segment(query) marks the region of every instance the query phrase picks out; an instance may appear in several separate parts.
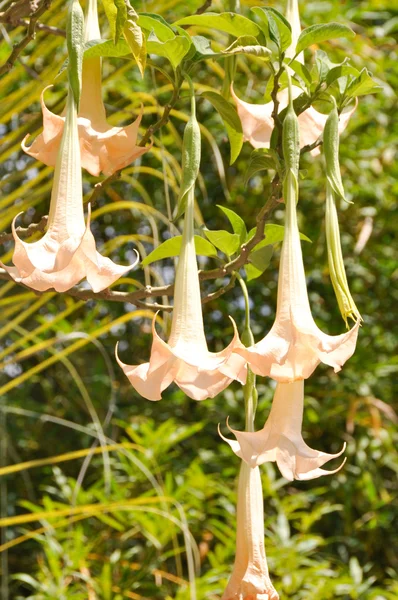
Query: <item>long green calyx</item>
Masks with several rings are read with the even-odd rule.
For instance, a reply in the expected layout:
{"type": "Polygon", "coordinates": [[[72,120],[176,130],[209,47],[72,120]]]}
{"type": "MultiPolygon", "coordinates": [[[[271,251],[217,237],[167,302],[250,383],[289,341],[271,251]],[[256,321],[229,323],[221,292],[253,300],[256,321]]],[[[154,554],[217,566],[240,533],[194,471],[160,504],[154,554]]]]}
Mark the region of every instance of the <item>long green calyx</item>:
{"type": "Polygon", "coordinates": [[[336,101],[325,125],[323,137],[323,148],[326,164],[327,181],[326,186],[326,209],[325,214],[328,261],[331,280],[336,296],[341,314],[348,328],[348,318],[352,318],[355,322],[362,319],[349,290],[341,246],[336,199],[337,198],[345,199],[344,189],[341,177],[339,162],[339,150],[338,115],[336,101]]]}
{"type": "Polygon", "coordinates": [[[82,70],[84,47],[84,17],[82,9],[78,0],[70,0],[68,11],[66,33],[68,56],[68,74],[69,86],[72,91],[75,104],[78,110],[79,106],[82,83],[82,70]]]}
{"type": "Polygon", "coordinates": [[[285,176],[283,184],[284,196],[286,207],[290,210],[292,203],[295,205],[298,201],[298,177],[300,153],[300,148],[299,125],[297,116],[294,110],[291,78],[288,70],[286,70],[289,88],[289,102],[286,114],[283,122],[282,139],[282,144],[285,167],[285,176]]]}
{"type": "Polygon", "coordinates": [[[330,185],[336,195],[346,201],[341,175],[339,161],[339,130],[338,132],[339,119],[336,102],[333,96],[332,99],[334,106],[328,117],[324,128],[323,139],[323,148],[326,164],[326,174],[330,185]]]}
{"type": "Polygon", "coordinates": [[[184,131],[182,154],[182,179],[178,201],[177,212],[175,219],[179,218],[184,214],[189,193],[193,190],[199,172],[201,153],[201,137],[200,128],[196,116],[196,105],[193,85],[189,77],[186,77],[190,86],[191,96],[191,114],[184,131]]]}

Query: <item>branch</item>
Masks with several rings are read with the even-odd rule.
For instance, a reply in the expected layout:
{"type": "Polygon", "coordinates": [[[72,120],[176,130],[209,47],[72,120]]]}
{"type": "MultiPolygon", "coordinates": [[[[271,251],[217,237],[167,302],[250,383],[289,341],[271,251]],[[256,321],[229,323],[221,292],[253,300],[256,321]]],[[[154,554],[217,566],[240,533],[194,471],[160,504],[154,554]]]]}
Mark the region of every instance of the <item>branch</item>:
{"type": "Polygon", "coordinates": [[[206,0],[202,6],[198,8],[196,12],[193,14],[198,15],[200,15],[204,13],[207,9],[211,7],[212,1],[213,0],[206,0]]]}
{"type": "MultiPolygon", "coordinates": [[[[66,38],[66,31],[53,26],[41,23],[36,23],[36,30],[43,31],[47,32],[51,34],[66,38]]],[[[24,19],[19,19],[11,23],[16,25],[25,27],[29,26],[29,21],[24,19]]],[[[11,24],[10,20],[5,18],[5,13],[0,13],[0,23],[11,24]]]]}
{"type": "MultiPolygon", "coordinates": [[[[27,228],[20,227],[16,228],[16,232],[20,238],[28,237],[37,232],[44,232],[47,225],[48,220],[48,216],[43,216],[38,224],[34,223],[30,224],[27,228]]],[[[8,241],[12,241],[14,239],[12,233],[8,233],[2,232],[4,233],[0,233],[0,245],[8,241]]]]}
{"type": "MultiPolygon", "coordinates": [[[[272,185],[272,192],[270,198],[258,214],[255,234],[250,240],[241,246],[240,254],[233,260],[219,268],[206,271],[199,271],[199,279],[203,281],[224,278],[228,273],[232,275],[230,282],[221,289],[206,296],[202,300],[203,304],[219,297],[234,286],[235,280],[234,272],[238,270],[248,263],[250,251],[265,238],[264,229],[267,216],[280,200],[280,183],[279,176],[275,175],[272,185]]],[[[171,307],[153,303],[143,303],[143,301],[156,297],[167,296],[172,296],[174,292],[174,285],[155,287],[147,286],[133,292],[116,291],[108,289],[96,293],[91,290],[82,289],[76,286],[64,293],[83,301],[103,299],[109,301],[128,303],[155,309],[171,310],[171,307]]],[[[45,216],[39,224],[32,224],[26,229],[18,228],[19,234],[28,234],[34,231],[44,230],[45,216]]],[[[0,280],[14,281],[7,271],[0,269],[0,280]]],[[[39,295],[46,293],[33,290],[20,282],[14,282],[39,295]]],[[[0,241],[6,241],[3,236],[0,241]]],[[[3,234],[4,237],[12,234],[3,234]]]]}
{"type": "Polygon", "coordinates": [[[10,71],[21,53],[32,39],[33,40],[35,36],[37,20],[51,7],[51,0],[43,0],[40,6],[31,14],[26,35],[21,40],[18,44],[15,44],[11,53],[7,60],[0,68],[0,76],[10,71]]]}

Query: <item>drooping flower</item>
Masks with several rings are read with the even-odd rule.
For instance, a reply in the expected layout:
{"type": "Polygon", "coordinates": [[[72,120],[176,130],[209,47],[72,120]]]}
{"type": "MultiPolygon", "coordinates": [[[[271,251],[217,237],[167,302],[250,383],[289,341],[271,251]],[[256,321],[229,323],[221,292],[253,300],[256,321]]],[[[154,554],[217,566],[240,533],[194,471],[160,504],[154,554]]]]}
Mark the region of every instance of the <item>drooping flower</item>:
{"type": "Polygon", "coordinates": [[[217,353],[209,353],[205,336],[194,237],[194,184],[199,169],[200,155],[200,131],[195,115],[194,99],[192,105],[192,114],[184,132],[183,165],[183,201],[185,212],[182,242],[176,273],[174,292],[174,303],[171,333],[167,343],[160,338],[156,330],[154,317],[152,326],[153,340],[149,363],[133,366],[123,363],[116,354],[118,362],[133,386],[141,395],[150,400],[160,400],[162,392],[174,381],[188,396],[196,400],[202,400],[216,395],[223,390],[235,379],[244,382],[246,377],[246,361],[232,352],[239,342],[236,327],[234,323],[234,338],[225,350],[217,353]]]}
{"type": "Polygon", "coordinates": [[[238,491],[237,520],[236,552],[235,561],[232,574],[221,600],[278,600],[279,596],[272,584],[269,575],[264,544],[264,519],[263,496],[259,467],[251,468],[242,461],[239,478],[238,491]]]}
{"type": "Polygon", "coordinates": [[[284,154],[287,167],[287,171],[284,182],[285,218],[285,229],[280,262],[277,301],[277,308],[275,321],[269,333],[259,342],[247,348],[241,344],[235,351],[245,358],[254,372],[259,375],[268,376],[280,382],[291,382],[309,377],[320,362],[333,367],[336,373],[351,356],[355,349],[359,325],[359,319],[349,332],[336,336],[328,335],[320,330],[313,319],[309,302],[297,219],[296,206],[298,199],[298,166],[299,158],[297,118],[291,101],[284,122],[283,131],[284,154]]]}
{"type": "Polygon", "coordinates": [[[56,162],[47,231],[38,242],[26,243],[18,237],[15,226],[16,216],[12,225],[12,232],[15,244],[15,248],[12,259],[14,267],[3,266],[17,283],[22,283],[40,292],[53,288],[58,292],[64,292],[72,287],[85,277],[95,292],[103,290],[136,265],[122,266],[116,264],[96,251],[95,241],[90,229],[90,206],[86,225],[84,219],[79,141],[77,127],[77,111],[71,90],[69,89],[66,109],[65,124],[56,162]]]}
{"type": "Polygon", "coordinates": [[[269,416],[263,428],[256,432],[241,432],[229,427],[230,431],[236,436],[236,440],[231,440],[225,437],[220,433],[221,437],[228,443],[236,455],[245,461],[250,467],[255,468],[266,462],[276,462],[283,476],[289,480],[309,480],[321,476],[335,473],[341,469],[345,461],[335,470],[329,471],[321,468],[326,462],[340,456],[345,451],[345,443],[341,452],[330,454],[312,449],[303,440],[301,430],[303,417],[304,399],[304,380],[291,383],[278,383],[275,392],[269,416]]]}
{"type": "MultiPolygon", "coordinates": [[[[271,135],[274,127],[274,122],[272,116],[274,105],[273,101],[265,104],[254,104],[243,101],[239,98],[231,86],[231,91],[241,122],[245,141],[249,141],[254,148],[269,148],[271,135]]],[[[302,147],[313,144],[322,134],[328,115],[321,114],[311,106],[298,116],[300,128],[300,146],[302,147]]],[[[288,0],[286,16],[291,26],[292,41],[290,47],[286,50],[285,55],[290,58],[294,57],[296,45],[301,31],[298,0],[288,0]]],[[[353,107],[340,115],[339,126],[339,134],[344,131],[356,107],[356,102],[353,107]]],[[[288,90],[284,89],[278,93],[279,113],[288,105],[288,90]]],[[[297,97],[303,92],[299,87],[293,86],[293,98],[297,97]]],[[[297,56],[295,60],[304,64],[303,53],[297,56]]],[[[319,154],[320,150],[318,146],[310,152],[314,156],[319,154]]]]}
{"type": "MultiPolygon", "coordinates": [[[[112,127],[107,124],[105,108],[102,100],[101,81],[101,57],[91,57],[83,60],[83,66],[82,89],[78,117],[78,124],[82,167],[94,176],[99,176],[101,172],[107,176],[125,167],[149,150],[149,147],[141,147],[137,145],[137,138],[142,114],[130,125],[123,127],[112,127]]],[[[26,146],[27,135],[23,140],[22,147],[25,152],[49,166],[54,166],[63,131],[65,120],[65,116],[53,114],[45,105],[44,96],[45,88],[41,95],[41,102],[43,118],[43,131],[30,146],[26,146]]],[[[87,17],[85,24],[85,42],[100,40],[97,6],[97,0],[89,0],[87,17]]]]}
{"type": "Polygon", "coordinates": [[[338,116],[336,102],[325,125],[323,151],[325,156],[327,180],[326,187],[326,200],[325,223],[329,269],[332,283],[343,319],[348,327],[347,319],[351,318],[355,321],[361,321],[361,316],[352,297],[349,287],[345,270],[341,244],[336,201],[336,197],[345,200],[344,189],[341,176],[339,162],[339,149],[338,116]]]}

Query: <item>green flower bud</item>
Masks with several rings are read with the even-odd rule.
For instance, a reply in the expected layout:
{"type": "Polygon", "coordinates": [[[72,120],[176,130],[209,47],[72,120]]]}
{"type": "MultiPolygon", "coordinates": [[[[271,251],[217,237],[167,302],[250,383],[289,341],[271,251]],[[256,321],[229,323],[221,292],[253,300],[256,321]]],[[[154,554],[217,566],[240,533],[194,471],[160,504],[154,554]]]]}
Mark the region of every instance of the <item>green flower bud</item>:
{"type": "Polygon", "coordinates": [[[292,171],[296,178],[296,180],[298,176],[300,153],[299,125],[297,116],[294,110],[293,103],[292,87],[290,75],[287,70],[286,72],[288,77],[289,89],[289,103],[286,115],[283,122],[283,130],[282,143],[286,172],[292,171]]]}
{"type": "Polygon", "coordinates": [[[335,194],[345,200],[345,194],[340,171],[339,158],[339,133],[338,129],[339,119],[336,102],[333,96],[332,98],[334,106],[330,113],[325,125],[323,135],[323,148],[326,164],[326,172],[328,180],[335,194]]]}

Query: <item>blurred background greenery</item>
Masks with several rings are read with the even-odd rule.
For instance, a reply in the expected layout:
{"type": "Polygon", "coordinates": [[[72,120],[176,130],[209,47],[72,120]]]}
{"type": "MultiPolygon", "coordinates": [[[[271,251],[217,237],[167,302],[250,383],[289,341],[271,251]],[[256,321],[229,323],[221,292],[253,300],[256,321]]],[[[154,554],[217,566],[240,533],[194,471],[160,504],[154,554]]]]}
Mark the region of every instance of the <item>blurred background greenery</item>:
{"type": "MultiPolygon", "coordinates": [[[[177,388],[169,388],[160,403],[147,402],[135,393],[113,359],[115,343],[119,340],[121,358],[132,365],[148,358],[150,346],[150,310],[105,301],[85,302],[51,292],[41,296],[6,281],[0,287],[1,516],[29,515],[27,520],[2,528],[1,548],[2,600],[23,598],[48,599],[189,599],[190,556],[195,560],[197,599],[219,599],[234,561],[236,484],[239,461],[216,433],[228,414],[234,427],[244,426],[242,389],[236,383],[214,400],[198,403],[185,397],[177,388]],[[66,509],[76,506],[75,515],[51,518],[51,511],[66,509]],[[27,461],[39,461],[14,472],[6,467],[27,461]],[[83,513],[78,507],[97,505],[83,513]]],[[[380,94],[363,97],[341,141],[341,165],[347,197],[355,203],[339,207],[343,247],[351,290],[364,319],[356,353],[338,376],[322,365],[306,384],[305,439],[312,447],[335,453],[347,441],[347,464],[337,475],[308,482],[286,482],[272,463],[262,467],[265,498],[266,545],[272,579],[282,598],[313,600],[341,599],[394,600],[398,597],[397,471],[396,358],[397,252],[394,242],[397,228],[396,106],[398,9],[391,0],[300,1],[303,25],[336,20],[349,24],[358,33],[354,41],[338,40],[327,45],[336,62],[348,55],[357,68],[367,67],[383,90],[380,94]]],[[[53,170],[23,154],[19,145],[25,134],[41,130],[39,96],[43,87],[52,83],[65,58],[64,38],[40,30],[12,71],[0,81],[0,190],[0,231],[9,231],[12,218],[23,209],[22,223],[38,222],[48,209],[53,170]]],[[[181,142],[187,99],[182,97],[161,135],[156,136],[155,147],[100,196],[93,213],[93,230],[99,243],[116,261],[128,261],[135,246],[143,255],[170,234],[165,222],[167,193],[174,203],[178,191],[181,142]],[[141,206],[120,203],[135,201],[141,206]]],[[[222,122],[206,100],[197,101],[204,136],[198,200],[203,220],[210,229],[229,228],[217,204],[224,204],[240,214],[250,229],[269,191],[270,175],[262,172],[243,186],[251,148],[246,143],[237,162],[229,167],[229,144],[222,122]]],[[[303,245],[311,304],[319,326],[331,333],[344,331],[327,270],[324,224],[325,179],[321,159],[306,158],[299,207],[300,229],[313,241],[303,245]]],[[[144,104],[143,132],[171,95],[166,79],[149,68],[143,81],[131,60],[104,60],[104,95],[110,123],[130,122],[144,104]]],[[[221,349],[231,337],[228,313],[242,325],[243,307],[240,290],[236,288],[204,307],[205,326],[211,350],[221,349]]],[[[275,309],[278,257],[276,252],[266,273],[249,283],[254,333],[258,340],[272,325],[275,309]]],[[[269,72],[243,57],[239,61],[235,87],[240,96],[261,102],[269,72]]],[[[201,0],[134,2],[135,9],[161,13],[170,23],[199,9],[201,0]]],[[[170,259],[122,280],[120,290],[172,281],[174,264],[170,259]]],[[[194,75],[198,93],[206,86],[222,88],[223,63],[202,63],[194,75]]],[[[259,377],[258,428],[264,423],[273,393],[273,382],[259,377]]],[[[25,29],[1,26],[0,65],[7,59],[11,43],[20,39],[25,29]]],[[[65,29],[65,2],[55,0],[42,22],[65,29]]],[[[61,111],[65,88],[61,78],[46,97],[51,110],[61,111]]],[[[205,282],[203,293],[214,291],[227,282],[205,282]]],[[[12,244],[2,243],[2,260],[10,261],[12,244]]],[[[96,180],[84,173],[85,192],[88,196],[96,180]]],[[[225,35],[205,30],[216,43],[226,43],[225,35]]],[[[277,209],[269,221],[283,224],[283,210],[277,209]]],[[[261,1],[241,1],[242,13],[261,1]]],[[[283,2],[268,2],[283,11],[283,2]]],[[[224,5],[217,0],[212,6],[219,11],[224,5]]],[[[215,266],[209,258],[201,266],[215,266]]]]}

